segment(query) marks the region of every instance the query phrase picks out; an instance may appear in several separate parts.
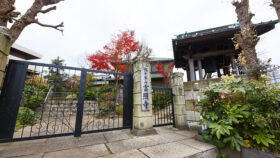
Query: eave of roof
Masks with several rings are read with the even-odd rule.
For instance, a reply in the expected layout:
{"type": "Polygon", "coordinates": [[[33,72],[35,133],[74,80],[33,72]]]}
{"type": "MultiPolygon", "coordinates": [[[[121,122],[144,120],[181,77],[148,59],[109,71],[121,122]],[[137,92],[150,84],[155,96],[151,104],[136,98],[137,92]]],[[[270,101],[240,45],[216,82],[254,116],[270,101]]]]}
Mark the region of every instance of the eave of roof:
{"type": "Polygon", "coordinates": [[[25,60],[40,59],[42,58],[42,55],[31,50],[17,44],[13,44],[11,48],[10,55],[12,55],[25,60]]]}
{"type": "MultiPolygon", "coordinates": [[[[227,25],[213,28],[197,31],[192,32],[188,33],[184,33],[184,34],[177,35],[177,38],[173,39],[173,41],[188,40],[197,39],[200,37],[211,36],[228,32],[233,32],[233,33],[241,29],[239,23],[235,23],[233,24],[227,25]]],[[[255,28],[269,26],[273,26],[279,22],[278,20],[270,20],[272,21],[258,23],[253,25],[255,28]]],[[[260,35],[262,34],[257,34],[260,35]]]]}
{"type": "Polygon", "coordinates": [[[167,62],[174,61],[174,59],[172,58],[165,58],[155,57],[151,57],[150,63],[151,62],[167,62]]]}

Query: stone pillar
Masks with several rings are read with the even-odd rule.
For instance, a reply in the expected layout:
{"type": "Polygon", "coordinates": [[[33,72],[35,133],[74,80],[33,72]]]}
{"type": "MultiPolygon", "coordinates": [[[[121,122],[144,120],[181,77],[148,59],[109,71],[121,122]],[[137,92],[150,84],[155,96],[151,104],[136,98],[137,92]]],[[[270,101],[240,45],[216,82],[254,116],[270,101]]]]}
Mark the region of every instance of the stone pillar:
{"type": "Polygon", "coordinates": [[[11,44],[10,40],[11,41],[8,29],[5,27],[1,27],[0,25],[0,91],[2,88],[2,86],[4,78],[4,74],[5,70],[8,60],[8,56],[10,52],[11,44]]]}
{"type": "Polygon", "coordinates": [[[234,74],[239,75],[238,69],[234,60],[234,56],[229,57],[231,58],[232,72],[234,74]]]}
{"type": "Polygon", "coordinates": [[[186,117],[185,100],[184,88],[183,81],[183,73],[173,73],[171,84],[173,93],[174,112],[175,122],[175,127],[178,128],[183,129],[187,127],[186,117]]]}
{"type": "Polygon", "coordinates": [[[131,132],[138,136],[140,135],[153,134],[157,132],[153,129],[153,124],[154,124],[153,120],[152,107],[152,97],[151,76],[151,66],[149,60],[141,57],[137,57],[134,59],[133,70],[133,78],[134,82],[133,93],[133,128],[131,132]],[[141,75],[141,69],[145,67],[149,67],[149,80],[148,78],[149,84],[148,82],[149,88],[149,94],[150,106],[149,110],[143,110],[142,105],[142,92],[144,89],[141,83],[142,76],[141,75]]]}
{"type": "Polygon", "coordinates": [[[194,62],[193,58],[189,58],[188,60],[190,73],[190,77],[191,81],[194,81],[195,79],[195,74],[196,76],[194,66],[194,62]]]}
{"type": "Polygon", "coordinates": [[[202,69],[202,63],[200,58],[198,61],[199,77],[199,80],[203,80],[202,69]]]}

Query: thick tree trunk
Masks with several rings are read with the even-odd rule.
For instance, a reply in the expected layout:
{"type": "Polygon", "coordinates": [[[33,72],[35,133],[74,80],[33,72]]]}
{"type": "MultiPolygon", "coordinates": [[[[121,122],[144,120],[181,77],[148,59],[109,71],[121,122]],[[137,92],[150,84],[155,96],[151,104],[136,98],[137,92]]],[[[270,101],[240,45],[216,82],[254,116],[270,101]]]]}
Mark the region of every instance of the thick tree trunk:
{"type": "Polygon", "coordinates": [[[11,13],[13,12],[15,8],[14,6],[15,0],[1,0],[0,3],[0,26],[4,26],[6,27],[11,17],[11,13]]]}
{"type": "Polygon", "coordinates": [[[251,20],[254,15],[249,10],[249,0],[241,0],[241,2],[237,1],[233,1],[233,3],[232,3],[236,8],[237,17],[241,28],[241,32],[240,34],[236,34],[234,35],[234,39],[244,52],[244,55],[246,62],[245,66],[249,71],[253,69],[257,66],[259,65],[259,61],[257,57],[256,50],[256,46],[259,40],[259,37],[258,37],[256,32],[252,26],[251,20]]]}
{"type": "Polygon", "coordinates": [[[272,2],[271,6],[275,8],[279,21],[280,21],[280,0],[272,0],[272,2]]]}

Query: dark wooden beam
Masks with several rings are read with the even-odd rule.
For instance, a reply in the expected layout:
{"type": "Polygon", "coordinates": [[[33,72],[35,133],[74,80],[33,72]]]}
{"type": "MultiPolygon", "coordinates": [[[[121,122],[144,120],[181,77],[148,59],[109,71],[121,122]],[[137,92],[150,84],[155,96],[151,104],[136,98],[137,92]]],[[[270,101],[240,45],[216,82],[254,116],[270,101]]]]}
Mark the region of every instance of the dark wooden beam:
{"type": "Polygon", "coordinates": [[[196,60],[199,59],[212,56],[222,56],[220,55],[232,56],[239,53],[237,52],[239,51],[233,50],[222,50],[218,51],[211,51],[203,53],[199,53],[190,55],[184,55],[183,58],[187,60],[190,58],[192,58],[196,60]]]}

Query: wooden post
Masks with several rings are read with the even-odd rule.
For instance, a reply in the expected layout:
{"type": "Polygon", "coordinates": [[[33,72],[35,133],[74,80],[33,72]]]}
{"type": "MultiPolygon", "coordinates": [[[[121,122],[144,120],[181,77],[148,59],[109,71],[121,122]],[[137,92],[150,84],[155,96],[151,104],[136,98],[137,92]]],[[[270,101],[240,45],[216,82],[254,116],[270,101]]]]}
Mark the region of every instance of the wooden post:
{"type": "Polygon", "coordinates": [[[221,77],[221,73],[219,67],[217,70],[218,77],[221,77]]]}
{"type": "Polygon", "coordinates": [[[190,76],[191,81],[194,81],[195,79],[195,75],[194,62],[193,58],[189,58],[188,60],[189,64],[190,76]]]}
{"type": "Polygon", "coordinates": [[[201,59],[199,59],[198,62],[199,76],[199,80],[203,80],[202,70],[202,66],[201,59]]]}
{"type": "Polygon", "coordinates": [[[234,56],[231,56],[231,59],[232,71],[233,69],[232,73],[238,75],[239,75],[238,70],[234,61],[234,56]]]}
{"type": "Polygon", "coordinates": [[[188,68],[186,71],[187,77],[187,81],[191,81],[190,76],[190,72],[188,68]]]}

